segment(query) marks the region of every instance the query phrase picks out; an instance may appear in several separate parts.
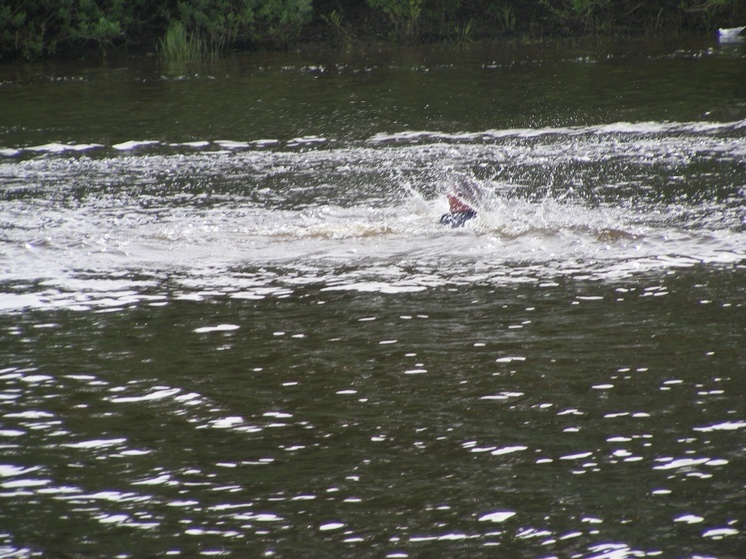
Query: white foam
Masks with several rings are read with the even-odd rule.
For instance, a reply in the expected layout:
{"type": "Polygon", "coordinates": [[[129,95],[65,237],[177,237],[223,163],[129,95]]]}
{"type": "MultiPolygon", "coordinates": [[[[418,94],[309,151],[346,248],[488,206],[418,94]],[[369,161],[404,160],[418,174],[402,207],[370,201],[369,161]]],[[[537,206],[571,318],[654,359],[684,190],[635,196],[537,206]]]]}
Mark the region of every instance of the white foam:
{"type": "Polygon", "coordinates": [[[126,151],[135,149],[141,147],[158,145],[160,142],[156,140],[151,140],[135,141],[133,140],[115,144],[111,148],[121,151],[126,151]]]}
{"type": "Polygon", "coordinates": [[[352,282],[354,283],[331,286],[322,289],[322,291],[351,291],[377,293],[393,294],[400,293],[407,293],[423,291],[427,289],[425,286],[417,285],[402,285],[390,284],[383,282],[352,282]]]}
{"type": "Polygon", "coordinates": [[[682,123],[649,121],[639,122],[618,122],[598,125],[554,127],[490,129],[479,132],[447,133],[427,130],[377,134],[369,138],[367,142],[374,145],[379,144],[396,143],[405,144],[410,143],[435,142],[468,143],[487,140],[495,140],[513,138],[538,138],[544,136],[612,135],[655,135],[671,133],[708,133],[741,128],[746,126],[746,120],[723,122],[695,121],[682,123]]]}
{"type": "Polygon", "coordinates": [[[325,138],[317,136],[303,136],[305,137],[300,137],[289,140],[287,144],[288,147],[293,147],[304,146],[317,145],[327,143],[328,140],[325,138]]]}
{"type": "Polygon", "coordinates": [[[199,148],[208,147],[211,142],[203,140],[204,141],[196,141],[177,143],[170,143],[169,146],[174,147],[184,147],[199,148]]]}
{"type": "Polygon", "coordinates": [[[245,149],[251,146],[249,143],[244,141],[222,140],[216,140],[215,143],[221,147],[227,149],[232,150],[245,149]]]}
{"type": "Polygon", "coordinates": [[[42,145],[26,147],[24,150],[36,152],[59,153],[70,151],[79,152],[104,147],[99,144],[72,144],[50,143],[42,145]]]}
{"type": "Polygon", "coordinates": [[[274,146],[279,145],[279,140],[275,139],[259,139],[261,140],[256,140],[251,143],[260,148],[266,148],[274,146]]]}

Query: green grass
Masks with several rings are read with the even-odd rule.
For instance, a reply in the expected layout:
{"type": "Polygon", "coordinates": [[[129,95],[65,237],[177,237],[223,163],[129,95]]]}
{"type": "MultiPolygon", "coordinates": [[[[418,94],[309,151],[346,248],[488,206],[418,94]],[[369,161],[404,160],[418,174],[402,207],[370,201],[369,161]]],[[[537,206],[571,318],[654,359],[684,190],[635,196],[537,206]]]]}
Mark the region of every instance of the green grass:
{"type": "Polygon", "coordinates": [[[209,49],[206,41],[193,34],[189,34],[182,23],[178,22],[174,22],[169,27],[165,35],[158,43],[158,53],[163,62],[173,64],[192,62],[198,62],[216,58],[217,54],[217,49],[209,49]]]}

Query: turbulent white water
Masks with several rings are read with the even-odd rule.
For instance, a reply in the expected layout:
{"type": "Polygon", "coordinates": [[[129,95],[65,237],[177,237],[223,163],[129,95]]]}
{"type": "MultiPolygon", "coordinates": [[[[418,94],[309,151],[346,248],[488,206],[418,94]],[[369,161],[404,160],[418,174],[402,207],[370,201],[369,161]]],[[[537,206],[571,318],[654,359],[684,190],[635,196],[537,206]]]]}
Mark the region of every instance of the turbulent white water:
{"type": "Polygon", "coordinates": [[[9,285],[33,281],[36,288],[2,296],[4,308],[101,299],[110,302],[110,283],[133,297],[168,278],[188,291],[216,290],[249,296],[291,288],[296,283],[319,283],[329,288],[380,291],[419,290],[450,283],[546,282],[559,277],[614,279],[637,273],[706,264],[740,267],[746,255],[744,216],[746,205],[746,122],[614,123],[600,126],[511,130],[456,134],[425,132],[377,135],[356,146],[317,138],[300,148],[295,140],[284,145],[277,141],[243,142],[207,141],[175,146],[147,140],[112,146],[54,144],[29,148],[0,162],[4,199],[0,212],[2,228],[1,281],[9,285]],[[478,217],[464,228],[453,230],[438,223],[447,206],[444,196],[455,173],[473,177],[485,191],[478,217]]]}
{"type": "Polygon", "coordinates": [[[691,48],[659,42],[466,46],[324,55],[297,53],[227,57],[175,78],[153,61],[117,60],[95,68],[78,63],[0,69],[0,557],[90,556],[441,557],[737,557],[743,533],[744,272],[746,265],[746,103],[741,45],[711,45],[702,37],[691,48]],[[478,217],[456,230],[439,223],[450,187],[462,179],[479,186],[478,217]]]}

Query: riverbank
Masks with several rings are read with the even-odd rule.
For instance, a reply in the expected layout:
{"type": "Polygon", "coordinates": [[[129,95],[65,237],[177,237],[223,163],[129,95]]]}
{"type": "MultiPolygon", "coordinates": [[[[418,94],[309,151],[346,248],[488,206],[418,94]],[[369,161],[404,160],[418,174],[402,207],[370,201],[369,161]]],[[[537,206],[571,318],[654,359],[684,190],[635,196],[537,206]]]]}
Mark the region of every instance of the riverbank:
{"type": "Polygon", "coordinates": [[[285,0],[277,3],[264,0],[242,0],[224,5],[206,3],[172,8],[151,6],[147,1],[86,3],[66,0],[64,8],[47,6],[39,1],[14,2],[0,10],[0,61],[103,57],[124,53],[130,54],[157,52],[163,57],[215,57],[226,51],[286,50],[309,44],[348,49],[358,46],[383,43],[394,44],[463,43],[482,40],[533,40],[558,37],[611,36],[621,37],[660,36],[713,33],[717,28],[743,25],[746,20],[746,5],[736,0],[683,0],[679,2],[660,0],[641,2],[634,0],[367,0],[363,2],[352,0],[285,0]]]}

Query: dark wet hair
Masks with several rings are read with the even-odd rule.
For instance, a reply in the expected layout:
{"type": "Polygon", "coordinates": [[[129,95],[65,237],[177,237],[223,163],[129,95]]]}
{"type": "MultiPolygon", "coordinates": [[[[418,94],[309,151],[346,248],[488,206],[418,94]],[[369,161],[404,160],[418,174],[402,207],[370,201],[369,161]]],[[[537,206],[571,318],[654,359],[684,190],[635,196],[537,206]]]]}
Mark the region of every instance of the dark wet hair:
{"type": "Polygon", "coordinates": [[[477,202],[481,194],[479,187],[473,179],[464,175],[460,175],[455,178],[453,188],[454,193],[472,203],[477,202]]]}

